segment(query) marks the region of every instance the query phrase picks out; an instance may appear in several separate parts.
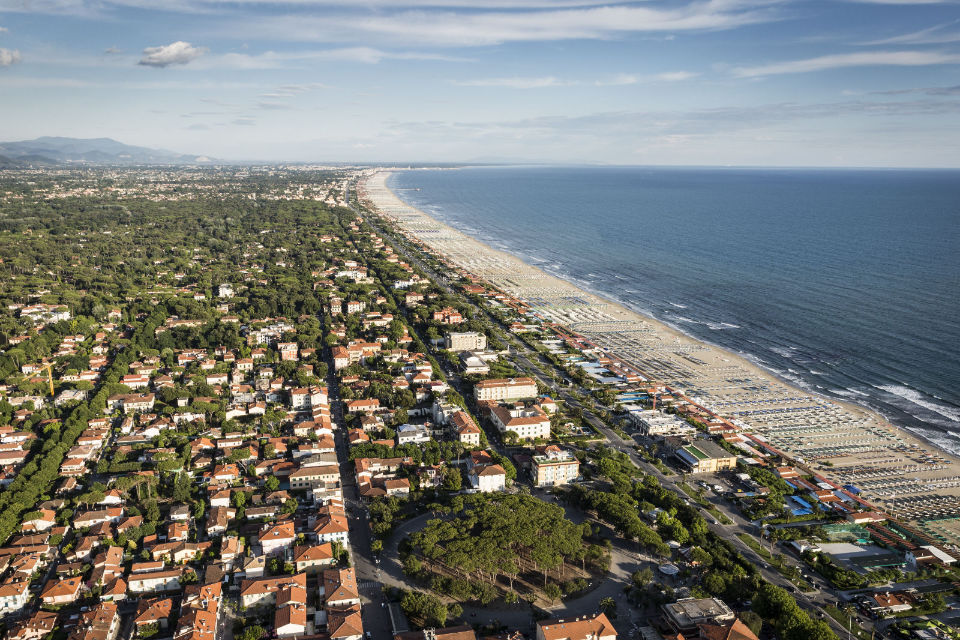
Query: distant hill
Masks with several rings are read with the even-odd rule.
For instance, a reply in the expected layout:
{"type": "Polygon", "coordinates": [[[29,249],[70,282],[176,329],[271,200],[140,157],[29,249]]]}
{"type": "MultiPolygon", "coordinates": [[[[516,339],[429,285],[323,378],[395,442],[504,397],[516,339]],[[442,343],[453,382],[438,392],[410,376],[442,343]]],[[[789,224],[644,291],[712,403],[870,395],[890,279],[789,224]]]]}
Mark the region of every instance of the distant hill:
{"type": "Polygon", "coordinates": [[[93,164],[124,165],[147,164],[206,164],[216,162],[209,157],[175,153],[168,151],[128,145],[109,138],[83,139],[60,137],[41,137],[31,140],[0,143],[0,166],[9,166],[39,164],[93,164]]]}
{"type": "Polygon", "coordinates": [[[7,168],[16,168],[22,166],[20,161],[15,161],[8,157],[0,155],[0,169],[7,168]]]}

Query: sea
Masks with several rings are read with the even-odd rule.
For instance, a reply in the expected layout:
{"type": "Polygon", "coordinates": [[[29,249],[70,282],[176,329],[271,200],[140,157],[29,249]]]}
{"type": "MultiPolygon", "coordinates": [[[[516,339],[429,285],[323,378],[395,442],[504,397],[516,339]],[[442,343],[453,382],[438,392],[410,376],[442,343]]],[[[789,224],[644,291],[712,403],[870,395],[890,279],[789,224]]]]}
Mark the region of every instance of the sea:
{"type": "Polygon", "coordinates": [[[388,184],[401,199],[469,235],[574,284],[657,319],[696,338],[740,354],[787,381],[814,393],[867,406],[942,448],[960,455],[960,170],[918,170],[487,166],[442,170],[413,170],[394,173],[388,184]]]}

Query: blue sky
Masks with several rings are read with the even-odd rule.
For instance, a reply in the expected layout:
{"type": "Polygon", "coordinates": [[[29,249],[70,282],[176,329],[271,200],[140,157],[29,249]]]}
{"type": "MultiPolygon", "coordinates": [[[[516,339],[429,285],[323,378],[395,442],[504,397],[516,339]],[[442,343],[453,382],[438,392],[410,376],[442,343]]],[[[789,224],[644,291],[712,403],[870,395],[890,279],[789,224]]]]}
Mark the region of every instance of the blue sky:
{"type": "Polygon", "coordinates": [[[0,140],[19,140],[45,135],[114,138],[124,142],[228,159],[311,161],[534,161],[645,164],[960,167],[960,3],[950,0],[654,0],[617,2],[591,0],[0,0],[0,140]]]}

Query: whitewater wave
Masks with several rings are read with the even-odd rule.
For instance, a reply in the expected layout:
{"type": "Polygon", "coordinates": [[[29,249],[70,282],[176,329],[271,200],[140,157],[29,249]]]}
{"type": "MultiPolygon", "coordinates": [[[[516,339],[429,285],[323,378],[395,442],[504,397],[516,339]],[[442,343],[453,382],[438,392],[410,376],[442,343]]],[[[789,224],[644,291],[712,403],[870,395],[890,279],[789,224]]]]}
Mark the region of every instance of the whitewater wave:
{"type": "Polygon", "coordinates": [[[672,306],[676,308],[682,309],[686,309],[688,307],[685,305],[668,301],[668,303],[672,306]]]}
{"type": "Polygon", "coordinates": [[[960,455],[960,438],[951,432],[947,432],[936,430],[926,429],[911,425],[907,425],[905,428],[931,442],[940,448],[955,455],[960,455]]]}
{"type": "Polygon", "coordinates": [[[935,402],[926,395],[914,389],[900,385],[878,385],[877,388],[888,393],[908,401],[913,404],[946,418],[952,422],[960,422],[960,408],[946,405],[935,402]]]}
{"type": "Polygon", "coordinates": [[[737,329],[741,328],[740,326],[735,324],[722,322],[717,323],[711,322],[704,322],[705,325],[712,330],[720,330],[737,329]]]}
{"type": "Polygon", "coordinates": [[[769,349],[784,358],[790,359],[795,355],[796,347],[785,347],[773,346],[769,349]]]}

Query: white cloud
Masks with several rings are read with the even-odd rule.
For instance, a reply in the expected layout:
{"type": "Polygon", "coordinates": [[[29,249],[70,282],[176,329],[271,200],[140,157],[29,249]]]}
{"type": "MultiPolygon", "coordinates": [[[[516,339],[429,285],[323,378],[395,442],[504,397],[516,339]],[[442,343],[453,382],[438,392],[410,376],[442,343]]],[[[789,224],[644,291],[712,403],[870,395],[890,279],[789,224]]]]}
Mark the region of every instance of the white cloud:
{"type": "MultiPolygon", "coordinates": [[[[355,0],[231,0],[227,2],[220,0],[163,0],[162,4],[153,0],[29,0],[0,0],[0,11],[27,13],[64,13],[93,15],[108,7],[125,7],[188,13],[211,12],[224,9],[225,5],[246,6],[283,6],[299,8],[320,7],[346,7],[352,9],[361,4],[365,7],[388,9],[393,8],[432,8],[437,7],[463,9],[520,9],[590,7],[610,4],[612,0],[363,0],[359,2],[355,0]]],[[[616,4],[634,0],[614,0],[616,4]]]]}
{"type": "Polygon", "coordinates": [[[5,27],[0,26],[0,33],[4,33],[9,32],[9,29],[5,27]]]}
{"type": "Polygon", "coordinates": [[[774,7],[776,0],[705,0],[667,8],[618,4],[594,7],[565,9],[469,12],[415,10],[357,15],[330,15],[321,18],[289,15],[264,18],[254,25],[242,23],[226,25],[229,32],[304,41],[383,41],[424,46],[486,46],[508,42],[577,39],[609,39],[632,33],[721,30],[776,20],[781,14],[774,7]]]}
{"type": "Polygon", "coordinates": [[[614,86],[631,85],[640,82],[640,77],[630,74],[621,73],[607,80],[599,80],[594,83],[598,86],[614,86]]]}
{"type": "Polygon", "coordinates": [[[141,65],[162,68],[172,65],[185,65],[206,53],[207,49],[200,47],[195,47],[189,43],[182,41],[177,41],[168,45],[144,48],[143,57],[137,64],[141,65]]]}
{"type": "Polygon", "coordinates": [[[892,45],[940,44],[949,43],[960,42],[960,30],[955,29],[951,30],[946,30],[950,27],[956,27],[959,21],[953,21],[953,22],[932,27],[925,29],[880,40],[866,42],[860,43],[864,45],[877,45],[881,46],[892,45]]]}
{"type": "Polygon", "coordinates": [[[676,71],[672,72],[665,72],[656,74],[655,79],[667,82],[678,82],[687,80],[699,76],[699,73],[686,71],[676,71]]]}
{"type": "Polygon", "coordinates": [[[0,48],[0,67],[7,67],[20,62],[21,60],[21,55],[19,50],[13,50],[2,48],[0,48]]]}
{"type": "Polygon", "coordinates": [[[864,4],[902,5],[915,5],[938,4],[951,4],[956,2],[956,0],[850,0],[853,2],[864,4]]]}
{"type": "Polygon", "coordinates": [[[267,110],[288,110],[294,108],[287,104],[275,102],[265,101],[261,101],[256,104],[257,108],[267,110]]]}
{"type": "Polygon", "coordinates": [[[647,75],[643,76],[631,74],[619,74],[609,79],[596,81],[596,86],[607,86],[630,85],[645,82],[678,82],[694,78],[700,75],[699,73],[686,71],[675,71],[671,72],[663,72],[651,75],[647,75]]]}
{"type": "Polygon", "coordinates": [[[520,77],[498,78],[490,78],[465,81],[456,81],[453,83],[460,86],[473,87],[503,87],[520,89],[544,88],[548,87],[567,86],[575,83],[560,80],[552,76],[528,78],[520,77]]]}
{"type": "Polygon", "coordinates": [[[106,54],[111,55],[115,55],[123,53],[122,49],[119,48],[115,46],[112,46],[103,51],[106,54]]]}
{"type": "Polygon", "coordinates": [[[788,61],[752,67],[733,68],[734,75],[741,77],[756,77],[781,74],[802,73],[841,68],[867,66],[923,66],[960,63],[960,54],[916,51],[877,51],[860,53],[829,55],[808,59],[788,61]]]}
{"type": "Polygon", "coordinates": [[[192,66],[197,69],[208,69],[225,68],[251,70],[256,69],[271,69],[288,68],[298,63],[309,62],[353,62],[367,64],[377,64],[386,59],[409,60],[466,61],[466,59],[429,53],[407,52],[390,52],[368,47],[359,46],[317,50],[283,52],[267,51],[259,54],[231,53],[206,57],[192,66]]]}

